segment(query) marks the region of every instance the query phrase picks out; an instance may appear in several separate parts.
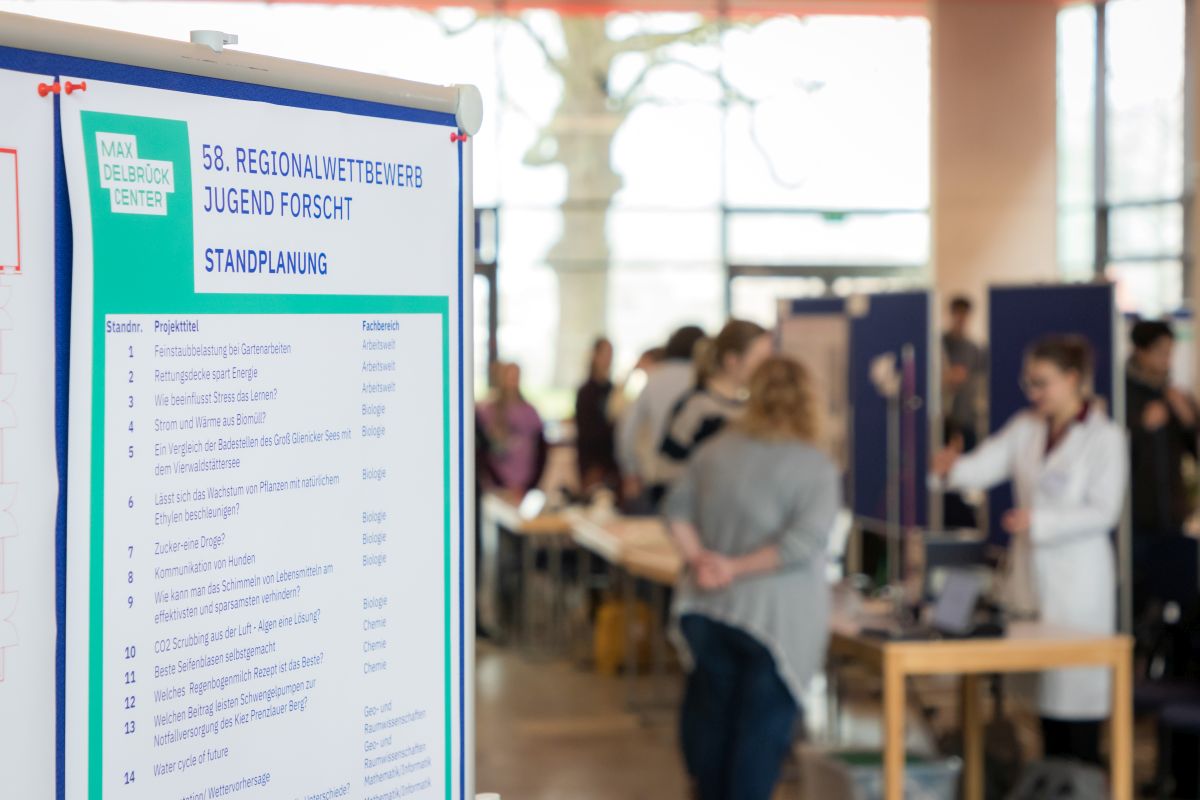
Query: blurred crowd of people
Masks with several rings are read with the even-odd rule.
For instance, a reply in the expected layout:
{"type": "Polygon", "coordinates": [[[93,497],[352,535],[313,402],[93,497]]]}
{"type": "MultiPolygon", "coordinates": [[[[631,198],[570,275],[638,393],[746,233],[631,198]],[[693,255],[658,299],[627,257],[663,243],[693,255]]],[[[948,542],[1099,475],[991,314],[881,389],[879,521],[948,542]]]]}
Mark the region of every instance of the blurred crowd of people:
{"type": "MultiPolygon", "coordinates": [[[[697,326],[683,326],[637,361],[635,386],[614,384],[612,342],[598,338],[574,402],[578,479],[582,497],[610,491],[627,513],[661,515],[686,564],[671,613],[677,640],[691,665],[681,715],[681,746],[698,798],[769,798],[799,710],[800,687],[822,667],[828,633],[824,556],[845,479],[817,443],[818,421],[811,377],[801,363],[775,353],[772,333],[751,321],[731,320],[711,338],[697,326]]],[[[953,527],[977,527],[977,511],[963,496],[1012,481],[1016,502],[1001,518],[1008,547],[1000,582],[1008,613],[1105,635],[1115,631],[1117,571],[1112,535],[1131,497],[1136,611],[1148,631],[1141,646],[1153,650],[1164,603],[1195,609],[1197,588],[1195,540],[1183,534],[1194,507],[1190,479],[1197,452],[1198,409],[1190,394],[1173,384],[1170,371],[1176,335],[1166,321],[1141,321],[1133,325],[1125,381],[1125,420],[1112,420],[1109,401],[1093,393],[1094,355],[1086,339],[1070,335],[1048,336],[1030,346],[1019,377],[1029,406],[988,435],[986,395],[989,368],[986,349],[969,337],[972,303],[959,296],[949,304],[949,324],[942,338],[945,449],[933,456],[930,473],[946,487],[946,521],[953,527]]],[[[484,486],[520,495],[540,482],[548,451],[543,420],[521,394],[519,367],[508,363],[498,368],[493,393],[477,407],[479,477],[484,486]]],[[[1100,724],[1110,713],[1109,674],[1100,668],[1050,671],[1041,677],[1038,705],[1046,754],[1100,765],[1100,724]]],[[[1160,671],[1196,674],[1196,664],[1184,645],[1171,651],[1182,655],[1160,671]]]]}

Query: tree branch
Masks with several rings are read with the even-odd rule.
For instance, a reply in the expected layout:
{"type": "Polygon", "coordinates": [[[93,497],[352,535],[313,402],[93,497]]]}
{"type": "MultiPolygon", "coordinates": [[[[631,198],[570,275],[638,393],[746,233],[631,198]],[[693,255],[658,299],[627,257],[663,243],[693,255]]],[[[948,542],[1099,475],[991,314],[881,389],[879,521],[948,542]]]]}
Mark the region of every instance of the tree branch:
{"type": "Polygon", "coordinates": [[[644,83],[649,75],[659,64],[658,60],[651,54],[647,56],[647,63],[640,71],[637,76],[625,91],[619,95],[614,95],[610,94],[609,98],[610,102],[615,104],[618,108],[628,108],[634,96],[644,83]]]}
{"type": "Polygon", "coordinates": [[[514,15],[507,18],[525,31],[541,51],[548,65],[565,77],[566,64],[552,54],[545,40],[538,34],[524,17],[520,15],[514,15]]]}
{"type": "MultiPolygon", "coordinates": [[[[716,82],[722,91],[722,105],[739,104],[747,106],[750,112],[750,137],[752,144],[763,160],[773,181],[785,189],[796,189],[803,185],[804,181],[789,181],[783,176],[762,139],[757,117],[758,106],[763,100],[751,96],[730,82],[720,67],[712,70],[673,56],[664,55],[661,51],[675,44],[699,44],[719,34],[723,26],[706,24],[678,34],[641,34],[610,44],[612,54],[644,53],[648,62],[620,95],[610,94],[609,101],[615,111],[627,113],[640,104],[668,107],[686,106],[690,102],[654,97],[638,96],[652,72],[662,67],[674,66],[690,70],[716,82]]],[[[540,49],[547,63],[564,78],[571,59],[561,60],[552,54],[548,45],[522,15],[504,17],[523,30],[540,49]]],[[[555,162],[553,157],[542,156],[543,147],[556,136],[543,128],[522,159],[528,165],[544,165],[555,162]]],[[[499,81],[503,101],[535,125],[537,121],[508,95],[503,81],[499,81]]],[[[822,90],[823,84],[818,81],[797,81],[797,87],[810,94],[822,90]]],[[[460,33],[475,25],[474,21],[456,33],[460,33]]],[[[447,26],[438,20],[444,31],[447,26]]]]}
{"type": "Polygon", "coordinates": [[[773,181],[782,187],[790,190],[797,189],[804,185],[805,180],[790,181],[785,179],[781,174],[766,145],[761,141],[757,120],[756,108],[751,109],[750,135],[751,141],[763,160],[773,181]]]}
{"type": "Polygon", "coordinates": [[[429,15],[441,30],[444,35],[451,38],[456,37],[474,28],[480,21],[479,15],[476,15],[471,21],[460,27],[453,27],[444,21],[439,14],[433,13],[429,15]]]}
{"type": "MultiPolygon", "coordinates": [[[[654,97],[637,97],[636,94],[653,70],[666,66],[676,66],[689,69],[717,82],[723,94],[725,104],[738,103],[747,106],[750,112],[750,139],[755,149],[763,160],[773,181],[785,189],[796,189],[804,185],[804,181],[789,181],[782,175],[767,146],[762,140],[757,117],[758,105],[763,101],[747,94],[732,84],[720,70],[712,71],[688,62],[673,58],[660,57],[650,52],[648,62],[625,92],[614,100],[620,110],[627,112],[642,104],[664,107],[676,107],[689,104],[688,102],[654,97]]],[[[797,84],[807,93],[813,93],[823,88],[823,83],[812,81],[797,84]]]]}
{"type": "Polygon", "coordinates": [[[669,34],[638,34],[625,39],[611,43],[613,53],[618,54],[653,51],[674,44],[696,44],[711,38],[718,30],[718,26],[706,24],[681,33],[669,34]]]}
{"type": "Polygon", "coordinates": [[[738,102],[753,106],[759,102],[731,84],[719,69],[714,71],[674,57],[663,57],[653,53],[647,54],[648,62],[624,93],[611,99],[621,108],[627,108],[639,102],[651,101],[651,98],[638,98],[634,95],[644,84],[651,72],[661,67],[676,66],[690,70],[715,81],[721,89],[725,102],[738,102]]]}

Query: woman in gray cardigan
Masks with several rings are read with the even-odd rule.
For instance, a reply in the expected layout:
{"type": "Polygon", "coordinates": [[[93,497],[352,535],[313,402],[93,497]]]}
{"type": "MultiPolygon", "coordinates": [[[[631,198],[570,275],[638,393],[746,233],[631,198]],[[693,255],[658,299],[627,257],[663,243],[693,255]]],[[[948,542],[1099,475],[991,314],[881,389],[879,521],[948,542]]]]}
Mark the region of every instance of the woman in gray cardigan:
{"type": "Polygon", "coordinates": [[[816,435],[815,406],[806,369],[791,359],[773,356],[754,372],[744,418],[700,448],[663,506],[671,531],[688,567],[676,594],[674,616],[690,668],[681,717],[681,742],[685,761],[699,800],[770,800],[791,737],[803,686],[823,662],[827,642],[828,590],[823,573],[826,542],[840,503],[839,474],[830,459],[812,445],[816,435]]]}

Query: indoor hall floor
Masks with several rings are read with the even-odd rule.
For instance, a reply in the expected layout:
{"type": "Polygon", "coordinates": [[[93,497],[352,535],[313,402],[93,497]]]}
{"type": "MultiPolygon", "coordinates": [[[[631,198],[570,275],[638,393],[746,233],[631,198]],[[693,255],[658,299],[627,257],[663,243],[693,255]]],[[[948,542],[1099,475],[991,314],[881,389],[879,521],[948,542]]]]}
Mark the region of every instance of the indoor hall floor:
{"type": "MultiPolygon", "coordinates": [[[[620,677],[604,677],[563,660],[534,660],[517,650],[478,641],[476,664],[476,783],[478,792],[496,792],[508,800],[686,800],[686,782],[677,748],[674,712],[659,712],[644,718],[626,710],[626,685],[620,677]]],[[[871,691],[851,699],[839,726],[838,740],[859,747],[879,747],[879,702],[871,691]]],[[[921,700],[941,719],[938,727],[953,726],[957,713],[956,694],[950,681],[924,681],[921,700]]],[[[1154,772],[1154,727],[1149,720],[1140,722],[1135,737],[1135,769],[1140,787],[1154,772]]],[[[1013,717],[1027,758],[1036,758],[1038,746],[1035,717],[1017,710],[1013,717]]],[[[803,800],[793,762],[775,800],[803,800]]],[[[909,747],[924,752],[930,739],[910,709],[909,747]]]]}
{"type": "Polygon", "coordinates": [[[676,746],[674,719],[668,715],[648,725],[626,710],[624,682],[618,677],[604,677],[562,661],[533,661],[512,649],[497,647],[482,641],[477,646],[476,671],[476,742],[477,792],[499,792],[503,800],[670,800],[686,798],[686,782],[676,746]]]}
{"type": "MultiPolygon", "coordinates": [[[[476,791],[498,793],[505,800],[686,800],[689,796],[677,745],[675,708],[660,709],[641,715],[627,711],[626,684],[622,676],[606,677],[565,660],[532,659],[521,651],[478,640],[476,655],[476,791]]],[[[879,730],[877,715],[848,714],[841,733],[869,747],[879,730]]],[[[785,765],[784,776],[774,800],[803,800],[794,760],[785,765]]],[[[679,691],[679,675],[671,680],[679,691]]],[[[652,688],[642,683],[642,692],[652,688]]]]}

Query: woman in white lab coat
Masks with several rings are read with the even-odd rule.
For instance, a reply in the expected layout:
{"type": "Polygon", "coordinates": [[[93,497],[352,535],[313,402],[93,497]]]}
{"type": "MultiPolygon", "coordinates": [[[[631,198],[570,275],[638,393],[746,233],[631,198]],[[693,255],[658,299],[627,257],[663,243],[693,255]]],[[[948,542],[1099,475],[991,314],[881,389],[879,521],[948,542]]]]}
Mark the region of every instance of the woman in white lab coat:
{"type": "MultiPolygon", "coordinates": [[[[1119,521],[1127,488],[1127,445],[1123,431],[1090,396],[1092,365],[1091,348],[1081,336],[1050,336],[1035,343],[1027,354],[1022,382],[1031,407],[1013,417],[1004,428],[965,456],[953,447],[937,455],[934,468],[955,489],[986,489],[1012,479],[1017,506],[1003,515],[1003,527],[1011,537],[1006,593],[1010,611],[1038,615],[1043,623],[1107,636],[1115,629],[1116,572],[1111,533],[1119,521]]],[[[1106,669],[1082,668],[1042,673],[1038,698],[1046,756],[1070,757],[1099,764],[1099,725],[1110,713],[1110,676],[1106,669]]]]}

